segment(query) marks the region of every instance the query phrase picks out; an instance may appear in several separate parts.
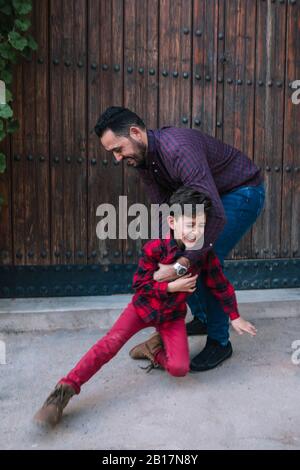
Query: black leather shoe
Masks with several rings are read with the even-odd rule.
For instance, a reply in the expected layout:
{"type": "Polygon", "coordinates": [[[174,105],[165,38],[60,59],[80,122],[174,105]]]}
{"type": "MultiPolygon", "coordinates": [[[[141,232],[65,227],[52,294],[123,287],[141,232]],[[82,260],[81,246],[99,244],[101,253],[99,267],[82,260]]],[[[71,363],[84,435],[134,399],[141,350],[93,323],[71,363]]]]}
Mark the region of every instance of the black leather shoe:
{"type": "Polygon", "coordinates": [[[207,333],[207,325],[200,320],[196,318],[193,319],[193,320],[186,324],[186,328],[187,334],[188,336],[201,335],[206,335],[207,333]]]}
{"type": "Polygon", "coordinates": [[[208,337],[207,340],[206,345],[202,351],[196,356],[191,360],[190,367],[191,371],[204,371],[209,370],[214,368],[225,360],[231,357],[232,353],[232,348],[230,340],[226,346],[223,346],[217,341],[208,337]]]}

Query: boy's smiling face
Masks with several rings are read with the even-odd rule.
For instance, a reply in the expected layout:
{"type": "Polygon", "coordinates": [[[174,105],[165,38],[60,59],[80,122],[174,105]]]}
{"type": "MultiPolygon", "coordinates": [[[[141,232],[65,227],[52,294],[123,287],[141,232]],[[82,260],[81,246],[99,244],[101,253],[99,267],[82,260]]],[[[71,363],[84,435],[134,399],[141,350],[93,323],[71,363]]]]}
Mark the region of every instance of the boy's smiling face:
{"type": "Polygon", "coordinates": [[[194,217],[183,215],[176,217],[170,215],[166,218],[169,226],[174,232],[174,238],[182,244],[180,245],[184,244],[186,249],[195,249],[196,244],[202,239],[203,241],[206,218],[206,214],[201,212],[194,217]]]}

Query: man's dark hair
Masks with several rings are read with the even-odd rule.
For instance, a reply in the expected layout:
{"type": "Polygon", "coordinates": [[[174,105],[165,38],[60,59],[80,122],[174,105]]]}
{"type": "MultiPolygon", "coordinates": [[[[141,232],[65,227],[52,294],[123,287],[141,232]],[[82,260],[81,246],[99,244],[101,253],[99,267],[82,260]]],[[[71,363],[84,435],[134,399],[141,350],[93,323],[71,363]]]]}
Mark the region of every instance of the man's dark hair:
{"type": "MultiPolygon", "coordinates": [[[[193,189],[186,186],[181,186],[169,197],[169,205],[178,204],[181,208],[181,213],[184,214],[184,205],[188,204],[192,205],[192,217],[196,217],[196,208],[197,210],[196,204],[204,204],[204,211],[206,215],[210,212],[212,205],[210,198],[206,194],[197,191],[193,189]]],[[[170,215],[175,216],[179,214],[170,210],[170,215]]]]}
{"type": "Polygon", "coordinates": [[[126,108],[115,106],[113,106],[106,109],[104,113],[101,114],[94,128],[95,132],[100,139],[105,131],[109,129],[119,136],[129,136],[129,130],[131,126],[136,126],[144,130],[146,127],[143,121],[137,114],[130,110],[126,108]]]}

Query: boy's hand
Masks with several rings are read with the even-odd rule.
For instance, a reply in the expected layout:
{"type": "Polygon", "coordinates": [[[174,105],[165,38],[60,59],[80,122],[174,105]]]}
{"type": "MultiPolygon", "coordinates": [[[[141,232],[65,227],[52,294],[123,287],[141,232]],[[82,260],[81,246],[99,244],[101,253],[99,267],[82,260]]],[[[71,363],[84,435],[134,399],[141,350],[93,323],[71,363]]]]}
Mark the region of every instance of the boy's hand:
{"type": "Polygon", "coordinates": [[[240,335],[241,335],[245,332],[249,333],[251,336],[255,336],[257,332],[257,330],[254,325],[247,321],[241,317],[231,321],[232,326],[236,332],[240,335]]]}
{"type": "Polygon", "coordinates": [[[168,292],[172,293],[177,292],[186,292],[193,293],[196,289],[196,282],[198,275],[198,273],[191,277],[191,273],[189,273],[171,282],[169,282],[168,287],[168,292]]]}

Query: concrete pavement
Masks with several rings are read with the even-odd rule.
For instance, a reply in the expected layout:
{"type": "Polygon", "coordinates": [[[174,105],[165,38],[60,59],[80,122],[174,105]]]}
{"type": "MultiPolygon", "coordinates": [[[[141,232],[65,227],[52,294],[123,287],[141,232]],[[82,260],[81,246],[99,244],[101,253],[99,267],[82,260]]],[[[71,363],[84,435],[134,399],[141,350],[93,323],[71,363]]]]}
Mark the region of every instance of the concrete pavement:
{"type": "MultiPolygon", "coordinates": [[[[80,357],[104,332],[95,328],[17,333],[5,332],[0,333],[0,340],[5,341],[7,365],[0,365],[0,449],[230,449],[300,449],[300,415],[299,398],[300,366],[292,363],[292,342],[300,339],[300,317],[285,318],[262,318],[254,320],[259,332],[256,338],[231,334],[235,354],[220,367],[208,372],[190,374],[184,378],[173,378],[163,371],[155,370],[148,374],[139,368],[144,363],[131,360],[128,355],[129,349],[138,341],[146,339],[150,330],[141,332],[129,341],[116,357],[83,387],[81,394],[73,398],[60,425],[52,432],[45,433],[38,430],[31,424],[31,417],[44,400],[58,379],[68,371],[80,357]]],[[[205,337],[190,338],[191,357],[204,346],[205,337]]]]}

